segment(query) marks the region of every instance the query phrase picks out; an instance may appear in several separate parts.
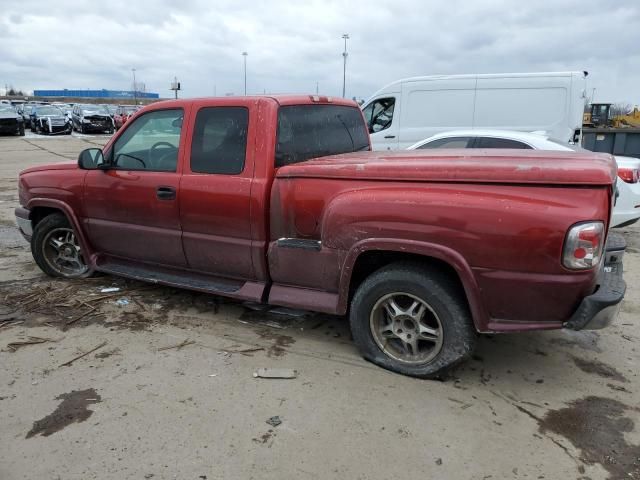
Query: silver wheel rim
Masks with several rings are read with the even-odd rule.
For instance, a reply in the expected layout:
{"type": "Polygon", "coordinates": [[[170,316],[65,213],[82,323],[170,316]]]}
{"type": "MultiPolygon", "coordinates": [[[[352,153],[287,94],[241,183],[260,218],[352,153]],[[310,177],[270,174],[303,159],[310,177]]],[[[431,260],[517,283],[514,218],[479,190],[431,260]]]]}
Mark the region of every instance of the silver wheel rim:
{"type": "Polygon", "coordinates": [[[439,318],[432,308],[423,300],[416,296],[405,292],[395,292],[383,296],[375,303],[370,315],[370,328],[374,339],[379,348],[388,356],[397,361],[407,364],[428,364],[440,351],[443,343],[443,333],[442,324],[439,318]]]}
{"type": "Polygon", "coordinates": [[[88,272],[88,267],[84,261],[79,243],[75,234],[71,228],[56,228],[47,233],[42,244],[42,253],[48,265],[60,275],[66,277],[76,277],[88,272]]]}

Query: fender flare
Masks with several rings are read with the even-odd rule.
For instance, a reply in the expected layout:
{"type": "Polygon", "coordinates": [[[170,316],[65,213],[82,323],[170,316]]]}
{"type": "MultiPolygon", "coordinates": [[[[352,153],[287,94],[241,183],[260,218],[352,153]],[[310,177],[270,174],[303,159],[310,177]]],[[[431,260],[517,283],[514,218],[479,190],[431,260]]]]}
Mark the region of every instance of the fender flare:
{"type": "Polygon", "coordinates": [[[337,309],[339,314],[344,314],[347,310],[349,298],[350,284],[354,265],[361,254],[372,251],[381,251],[416,254],[421,256],[434,258],[443,261],[455,270],[463,286],[475,326],[478,331],[485,331],[489,321],[489,317],[481,300],[480,289],[471,268],[462,255],[453,249],[442,245],[419,241],[411,240],[387,239],[381,238],[379,239],[366,239],[358,242],[351,247],[345,258],[339,281],[339,295],[337,309]]]}
{"type": "Polygon", "coordinates": [[[60,200],[36,197],[29,200],[26,207],[30,211],[38,207],[44,207],[53,208],[62,211],[71,223],[73,228],[77,234],[83,251],[86,252],[85,258],[91,267],[95,268],[95,256],[89,242],[84,230],[82,228],[79,220],[71,207],[66,203],[60,200]]]}

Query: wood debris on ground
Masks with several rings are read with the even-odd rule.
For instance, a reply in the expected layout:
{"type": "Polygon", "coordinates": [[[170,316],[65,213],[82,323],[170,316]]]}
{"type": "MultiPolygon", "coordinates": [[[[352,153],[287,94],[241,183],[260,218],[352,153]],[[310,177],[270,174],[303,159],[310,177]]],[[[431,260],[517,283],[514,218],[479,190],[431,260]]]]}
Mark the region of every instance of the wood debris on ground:
{"type": "Polygon", "coordinates": [[[20,348],[24,347],[24,346],[40,344],[54,341],[53,339],[33,336],[29,336],[26,340],[12,342],[7,345],[7,348],[12,352],[14,352],[20,348]]]}
{"type": "Polygon", "coordinates": [[[83,353],[64,363],[59,365],[59,367],[68,366],[69,366],[76,361],[90,354],[107,345],[107,341],[102,342],[102,343],[88,351],[83,353]]]}
{"type": "Polygon", "coordinates": [[[184,347],[190,345],[194,344],[197,342],[187,339],[184,340],[184,341],[178,344],[169,346],[162,347],[157,349],[158,352],[173,349],[177,349],[179,350],[184,347]]]}

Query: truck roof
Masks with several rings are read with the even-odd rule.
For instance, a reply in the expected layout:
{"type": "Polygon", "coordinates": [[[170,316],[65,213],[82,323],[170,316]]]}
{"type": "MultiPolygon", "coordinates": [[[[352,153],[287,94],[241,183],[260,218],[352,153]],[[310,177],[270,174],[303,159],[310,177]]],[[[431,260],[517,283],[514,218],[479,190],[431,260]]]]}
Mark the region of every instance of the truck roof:
{"type": "Polygon", "coordinates": [[[580,152],[492,149],[443,149],[437,150],[420,150],[387,152],[357,152],[320,158],[280,168],[277,173],[278,178],[302,177],[408,181],[477,183],[503,183],[569,185],[611,185],[616,181],[617,168],[612,155],[580,152]]]}
{"type": "Polygon", "coordinates": [[[166,100],[154,103],[147,106],[148,109],[161,108],[165,108],[169,106],[179,106],[192,103],[202,104],[211,103],[218,103],[222,104],[226,103],[245,104],[249,104],[261,100],[265,100],[274,101],[282,106],[291,105],[318,104],[328,104],[349,106],[359,108],[357,104],[352,100],[331,96],[310,94],[306,95],[298,94],[283,94],[281,95],[260,95],[238,96],[212,97],[201,97],[170,100],[166,100]]]}

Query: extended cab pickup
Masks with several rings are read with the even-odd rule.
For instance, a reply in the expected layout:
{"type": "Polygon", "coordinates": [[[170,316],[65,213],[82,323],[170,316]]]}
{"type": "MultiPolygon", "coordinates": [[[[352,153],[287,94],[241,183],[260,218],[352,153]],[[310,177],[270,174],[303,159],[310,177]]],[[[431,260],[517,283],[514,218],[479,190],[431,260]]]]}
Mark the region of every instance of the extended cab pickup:
{"type": "Polygon", "coordinates": [[[30,242],[35,261],[49,276],[83,277],[98,271],[246,300],[349,316],[354,340],[365,358],[393,371],[421,377],[437,376],[472,353],[477,333],[563,328],[602,328],[614,319],[626,288],[622,276],[623,241],[607,234],[615,194],[616,164],[610,155],[516,150],[371,152],[364,118],[354,102],[315,96],[284,96],[179,100],[156,103],[136,113],[102,150],[90,149],[81,152],[77,164],[65,163],[30,168],[20,173],[17,219],[21,232],[30,242]]]}

